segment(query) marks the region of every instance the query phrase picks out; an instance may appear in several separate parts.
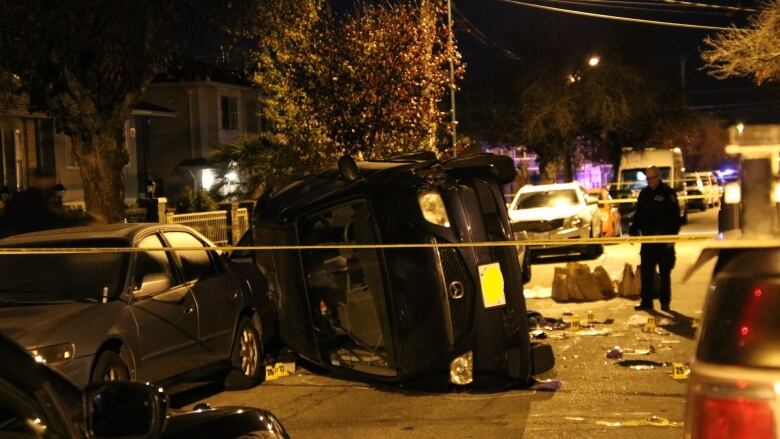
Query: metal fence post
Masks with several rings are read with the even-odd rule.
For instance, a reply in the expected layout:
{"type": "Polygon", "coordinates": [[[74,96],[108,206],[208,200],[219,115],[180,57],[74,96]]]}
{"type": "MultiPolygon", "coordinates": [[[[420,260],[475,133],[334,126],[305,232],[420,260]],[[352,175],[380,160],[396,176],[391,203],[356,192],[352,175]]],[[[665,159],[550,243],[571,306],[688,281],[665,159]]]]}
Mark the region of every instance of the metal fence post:
{"type": "Polygon", "coordinates": [[[240,238],[241,233],[237,219],[238,215],[238,202],[227,202],[220,204],[220,208],[226,211],[226,223],[228,238],[228,243],[232,245],[237,243],[240,238]]]}

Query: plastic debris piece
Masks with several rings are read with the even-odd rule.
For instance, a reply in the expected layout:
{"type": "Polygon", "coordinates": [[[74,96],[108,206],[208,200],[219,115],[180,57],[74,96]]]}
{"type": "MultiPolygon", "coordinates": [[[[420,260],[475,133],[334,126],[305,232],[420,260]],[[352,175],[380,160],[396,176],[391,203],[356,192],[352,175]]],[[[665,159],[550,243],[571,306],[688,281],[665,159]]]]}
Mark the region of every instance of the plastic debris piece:
{"type": "Polygon", "coordinates": [[[535,339],[544,339],[548,338],[548,336],[546,332],[540,329],[537,329],[532,331],[531,330],[530,335],[535,339]]]}
{"type": "Polygon", "coordinates": [[[661,318],[657,323],[658,326],[668,326],[673,325],[676,323],[672,320],[667,318],[661,318]]]}
{"type": "Polygon", "coordinates": [[[657,327],[655,327],[652,332],[659,335],[669,335],[670,333],[669,331],[663,328],[657,327]]]}
{"type": "Polygon", "coordinates": [[[630,368],[634,370],[647,370],[654,369],[658,367],[670,366],[672,363],[665,362],[667,363],[648,360],[623,360],[614,364],[630,368]]]}
{"type": "Polygon", "coordinates": [[[671,421],[669,419],[657,416],[651,416],[647,418],[638,420],[614,421],[596,421],[596,424],[611,427],[637,427],[644,426],[667,427],[683,427],[683,422],[671,421]]]}
{"type": "Polygon", "coordinates": [[[548,298],[552,297],[552,287],[546,287],[539,285],[532,286],[534,287],[524,289],[523,294],[526,299],[541,298],[548,298]]]}
{"type": "Polygon", "coordinates": [[[622,358],[623,354],[622,349],[618,346],[616,346],[606,353],[606,357],[610,359],[618,359],[622,358]]]}
{"type": "Polygon", "coordinates": [[[611,330],[607,328],[603,329],[588,329],[579,331],[577,335],[582,336],[607,336],[612,334],[611,330]]]}
{"type": "Polygon", "coordinates": [[[554,379],[548,379],[544,380],[537,380],[531,387],[532,390],[557,391],[561,388],[561,381],[554,379]]]}
{"type": "Polygon", "coordinates": [[[564,311],[562,313],[563,316],[573,316],[573,315],[572,311],[568,309],[564,309],[564,311]]]}

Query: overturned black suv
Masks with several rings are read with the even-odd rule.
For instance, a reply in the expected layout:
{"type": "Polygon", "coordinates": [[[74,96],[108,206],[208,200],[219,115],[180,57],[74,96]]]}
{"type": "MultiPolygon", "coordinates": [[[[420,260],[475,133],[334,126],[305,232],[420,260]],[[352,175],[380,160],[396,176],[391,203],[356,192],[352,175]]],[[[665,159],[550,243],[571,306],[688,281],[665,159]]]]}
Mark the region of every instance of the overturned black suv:
{"type": "Polygon", "coordinates": [[[489,154],[472,154],[440,162],[432,153],[420,153],[383,161],[355,162],[351,157],[342,157],[337,168],[296,182],[271,195],[261,196],[255,209],[253,239],[255,246],[322,246],[292,250],[258,250],[254,259],[268,280],[269,296],[278,314],[282,340],[307,360],[344,377],[443,390],[453,384],[483,391],[530,383],[532,375],[551,369],[555,361],[550,346],[530,343],[518,250],[505,242],[513,238],[500,186],[514,179],[515,171],[511,158],[489,154]],[[503,245],[469,245],[488,241],[504,241],[503,245]]]}

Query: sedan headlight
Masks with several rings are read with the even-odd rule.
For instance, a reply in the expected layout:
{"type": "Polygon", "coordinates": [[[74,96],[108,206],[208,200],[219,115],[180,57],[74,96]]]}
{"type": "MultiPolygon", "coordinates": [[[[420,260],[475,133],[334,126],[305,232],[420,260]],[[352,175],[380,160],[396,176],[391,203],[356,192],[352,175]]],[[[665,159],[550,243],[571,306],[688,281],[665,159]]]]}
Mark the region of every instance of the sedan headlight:
{"type": "Polygon", "coordinates": [[[567,218],[564,222],[564,227],[570,228],[571,227],[580,227],[580,226],[582,222],[581,218],[577,215],[567,218]]]}
{"type": "Polygon", "coordinates": [[[456,358],[451,362],[450,369],[450,382],[457,385],[465,385],[470,384],[473,380],[473,353],[470,351],[456,358]]]}
{"type": "Polygon", "coordinates": [[[418,196],[418,202],[424,218],[429,222],[435,224],[445,227],[450,227],[450,225],[445,206],[440,194],[433,192],[426,192],[428,193],[423,193],[418,196]]]}
{"type": "Polygon", "coordinates": [[[29,352],[37,362],[55,366],[68,363],[75,356],[75,346],[71,343],[60,344],[32,349],[29,352]]]}

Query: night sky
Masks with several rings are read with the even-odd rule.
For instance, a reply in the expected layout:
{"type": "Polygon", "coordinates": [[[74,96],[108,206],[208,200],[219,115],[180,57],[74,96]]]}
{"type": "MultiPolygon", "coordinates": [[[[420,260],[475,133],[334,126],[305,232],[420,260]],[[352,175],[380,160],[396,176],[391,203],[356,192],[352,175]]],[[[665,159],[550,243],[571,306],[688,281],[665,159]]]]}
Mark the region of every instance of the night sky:
{"type": "MultiPolygon", "coordinates": [[[[533,60],[514,59],[523,40],[532,41],[533,29],[556,29],[576,44],[592,44],[596,52],[606,47],[619,48],[626,62],[633,63],[670,83],[678,85],[681,81],[681,62],[685,63],[685,91],[693,107],[724,119],[778,114],[774,87],[755,88],[749,80],[734,80],[720,81],[709,77],[701,69],[703,63],[698,52],[704,47],[703,38],[717,31],[677,28],[577,16],[535,9],[501,0],[453,0],[456,34],[468,69],[462,86],[466,93],[477,84],[489,83],[494,77],[509,73],[533,60]]],[[[674,8],[659,6],[665,3],[656,0],[616,1],[602,2],[610,7],[591,7],[588,0],[571,1],[551,0],[519,0],[526,3],[604,14],[646,19],[714,26],[745,25],[750,14],[742,12],[731,12],[680,5],[674,8]]],[[[756,2],[707,0],[710,4],[756,8],[756,2]]]]}

